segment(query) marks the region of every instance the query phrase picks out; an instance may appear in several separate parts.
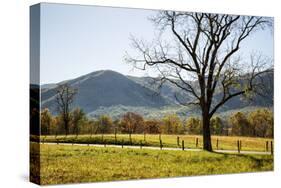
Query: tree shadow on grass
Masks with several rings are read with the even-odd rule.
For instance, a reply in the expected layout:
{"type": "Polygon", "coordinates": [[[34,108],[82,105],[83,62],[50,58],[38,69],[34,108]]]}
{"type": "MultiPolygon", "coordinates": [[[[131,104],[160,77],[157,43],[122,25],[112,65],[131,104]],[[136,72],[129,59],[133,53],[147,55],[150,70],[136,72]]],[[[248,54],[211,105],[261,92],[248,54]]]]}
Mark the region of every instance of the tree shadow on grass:
{"type": "Polygon", "coordinates": [[[266,158],[259,158],[256,156],[252,154],[230,153],[223,153],[214,151],[210,153],[220,154],[218,155],[223,155],[224,159],[225,158],[233,156],[231,157],[237,157],[241,158],[248,159],[254,162],[253,168],[260,168],[264,165],[262,164],[266,162],[271,163],[273,163],[273,156],[269,157],[268,155],[266,158]]]}

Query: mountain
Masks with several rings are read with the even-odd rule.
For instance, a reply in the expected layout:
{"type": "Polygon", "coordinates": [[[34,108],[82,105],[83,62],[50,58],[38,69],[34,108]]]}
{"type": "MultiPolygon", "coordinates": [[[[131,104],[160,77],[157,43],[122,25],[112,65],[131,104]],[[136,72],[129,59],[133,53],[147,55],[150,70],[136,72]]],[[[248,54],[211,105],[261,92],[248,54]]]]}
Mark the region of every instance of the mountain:
{"type": "Polygon", "coordinates": [[[115,105],[117,106],[105,107],[101,107],[94,111],[88,114],[88,116],[93,118],[97,118],[102,115],[106,114],[110,115],[112,119],[118,119],[122,117],[126,112],[133,112],[137,113],[146,118],[151,119],[158,119],[163,117],[167,114],[177,114],[180,118],[184,119],[187,117],[194,116],[198,116],[200,112],[198,108],[191,107],[187,106],[172,105],[159,107],[139,107],[131,106],[115,105]]]}
{"type": "MultiPolygon", "coordinates": [[[[129,111],[135,112],[141,114],[146,117],[160,117],[168,113],[175,113],[181,116],[199,114],[200,112],[198,108],[186,107],[180,106],[175,97],[175,93],[177,93],[177,97],[188,100],[192,100],[192,94],[182,92],[179,88],[168,82],[163,84],[159,91],[152,77],[140,77],[126,76],[114,71],[106,70],[101,71],[97,71],[71,80],[67,80],[59,83],[41,85],[41,100],[42,108],[49,108],[52,113],[56,115],[56,89],[59,84],[65,83],[78,90],[78,92],[75,97],[73,107],[81,107],[90,117],[97,117],[102,114],[107,114],[113,117],[119,117],[129,111]]],[[[232,99],[219,109],[218,113],[245,108],[272,107],[273,105],[273,74],[267,74],[262,76],[269,87],[262,92],[268,95],[266,98],[257,96],[251,101],[245,101],[238,97],[232,99]]],[[[214,97],[214,102],[220,99],[223,93],[217,92],[214,97]]]]}
{"type": "Polygon", "coordinates": [[[57,87],[57,84],[51,83],[49,84],[45,84],[41,86],[41,89],[47,89],[45,90],[50,89],[57,87]]]}
{"type": "MultiPolygon", "coordinates": [[[[108,107],[117,105],[134,106],[159,107],[171,104],[166,98],[160,95],[156,95],[154,91],[144,87],[121,74],[113,71],[107,70],[102,71],[97,71],[77,78],[72,80],[65,81],[62,83],[67,83],[72,87],[77,89],[78,93],[76,94],[73,106],[78,106],[84,110],[87,113],[91,112],[102,106],[103,107],[108,107]]],[[[52,87],[49,88],[45,86],[41,87],[41,92],[42,108],[48,107],[54,114],[56,111],[56,88],[52,83],[52,87]]]]}
{"type": "Polygon", "coordinates": [[[185,93],[179,88],[173,84],[169,82],[164,82],[159,89],[160,82],[156,79],[151,77],[142,77],[126,76],[130,79],[137,83],[138,83],[144,87],[146,87],[158,93],[168,99],[171,103],[175,104],[179,104],[177,98],[179,99],[183,99],[183,101],[187,101],[193,99],[193,96],[189,93],[185,93]],[[176,93],[176,97],[175,95],[176,93]]]}
{"type": "MultiPolygon", "coordinates": [[[[164,117],[165,115],[170,114],[176,114],[183,120],[187,119],[189,117],[201,117],[200,114],[200,109],[194,107],[188,106],[170,105],[156,108],[152,107],[135,107],[131,106],[115,105],[117,106],[105,107],[101,107],[87,115],[92,118],[97,118],[102,115],[106,114],[111,116],[112,119],[119,119],[127,112],[135,112],[148,119],[159,119],[164,117]]],[[[268,109],[273,110],[272,106],[268,108],[267,107],[259,106],[248,106],[241,108],[224,110],[220,110],[215,114],[218,116],[225,119],[231,115],[237,112],[249,113],[258,109],[268,109]]]]}
{"type": "MultiPolygon", "coordinates": [[[[254,96],[251,100],[247,100],[241,97],[235,97],[231,99],[224,104],[220,110],[222,111],[234,109],[243,108],[250,106],[254,106],[269,107],[273,106],[273,86],[274,88],[273,78],[274,76],[272,72],[268,72],[270,73],[265,73],[260,76],[259,82],[263,82],[263,90],[259,91],[259,95],[254,96]]],[[[138,83],[143,86],[160,93],[160,95],[164,96],[170,100],[174,104],[179,104],[178,99],[183,102],[187,102],[192,101],[194,97],[189,93],[185,92],[170,82],[166,82],[162,84],[161,88],[158,88],[159,84],[156,80],[150,77],[139,77],[127,76],[132,80],[138,83]],[[175,97],[175,92],[177,97],[175,97]]],[[[213,103],[215,104],[222,99],[222,91],[218,91],[214,94],[213,103]]],[[[195,90],[199,90],[199,84],[195,81],[190,83],[194,86],[195,90]]],[[[241,79],[240,82],[245,82],[245,80],[241,79]]],[[[236,89],[233,89],[233,93],[234,91],[236,89]]],[[[180,82],[179,83],[180,86],[180,82]]]]}

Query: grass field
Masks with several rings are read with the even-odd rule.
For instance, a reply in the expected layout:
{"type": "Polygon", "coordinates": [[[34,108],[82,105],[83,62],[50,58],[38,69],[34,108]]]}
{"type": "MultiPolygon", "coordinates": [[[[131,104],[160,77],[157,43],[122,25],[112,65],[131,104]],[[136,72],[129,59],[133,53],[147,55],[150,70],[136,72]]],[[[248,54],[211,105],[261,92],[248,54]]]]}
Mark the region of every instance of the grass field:
{"type": "MultiPolygon", "coordinates": [[[[273,156],[269,155],[247,155],[225,154],[213,153],[202,151],[198,152],[186,151],[177,151],[138,149],[103,148],[88,146],[74,146],[52,145],[40,144],[40,152],[37,144],[31,142],[31,152],[32,150],[31,160],[37,160],[40,155],[40,184],[58,184],[84,182],[119,180],[168,177],[201,175],[214,174],[237,173],[245,172],[268,171],[273,170],[273,156]]],[[[31,166],[31,178],[35,179],[39,177],[32,177],[35,173],[39,171],[38,166],[31,166]]]]}
{"type": "MultiPolygon", "coordinates": [[[[67,137],[63,136],[41,136],[41,141],[48,142],[78,143],[95,144],[105,144],[103,143],[112,144],[116,144],[121,145],[122,143],[125,145],[140,145],[141,141],[143,146],[154,146],[159,147],[160,144],[159,139],[159,135],[155,135],[147,134],[144,141],[144,135],[140,134],[136,134],[132,135],[132,142],[130,142],[129,135],[123,134],[117,134],[116,140],[114,134],[108,135],[79,135],[77,138],[76,135],[68,135],[67,137]]],[[[212,141],[213,149],[228,150],[237,150],[237,140],[241,140],[242,144],[242,150],[247,151],[266,151],[266,141],[269,141],[268,145],[268,149],[270,152],[270,141],[273,141],[273,139],[263,138],[244,137],[222,136],[212,136],[212,141]],[[218,141],[218,148],[217,145],[217,139],[218,141]]],[[[197,148],[202,148],[202,136],[194,135],[178,135],[180,139],[179,146],[177,143],[177,135],[161,135],[163,147],[181,147],[182,140],[184,140],[186,148],[197,148]],[[198,138],[198,143],[197,147],[196,146],[196,138],[198,138]]]]}

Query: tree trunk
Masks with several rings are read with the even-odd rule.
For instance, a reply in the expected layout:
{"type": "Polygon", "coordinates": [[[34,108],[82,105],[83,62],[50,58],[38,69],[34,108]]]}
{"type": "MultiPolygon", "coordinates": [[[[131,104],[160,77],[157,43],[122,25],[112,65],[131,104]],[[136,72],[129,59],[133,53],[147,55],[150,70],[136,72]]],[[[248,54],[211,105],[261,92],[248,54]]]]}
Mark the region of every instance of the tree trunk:
{"type": "Polygon", "coordinates": [[[131,135],[132,133],[130,131],[129,136],[130,145],[132,145],[132,140],[131,135]]]}
{"type": "Polygon", "coordinates": [[[208,113],[203,111],[202,115],[203,131],[203,149],[208,151],[212,151],[211,139],[210,128],[210,118],[208,114],[208,113]]]}
{"type": "Polygon", "coordinates": [[[65,123],[65,134],[67,137],[68,133],[68,120],[65,120],[64,125],[65,123]]]}

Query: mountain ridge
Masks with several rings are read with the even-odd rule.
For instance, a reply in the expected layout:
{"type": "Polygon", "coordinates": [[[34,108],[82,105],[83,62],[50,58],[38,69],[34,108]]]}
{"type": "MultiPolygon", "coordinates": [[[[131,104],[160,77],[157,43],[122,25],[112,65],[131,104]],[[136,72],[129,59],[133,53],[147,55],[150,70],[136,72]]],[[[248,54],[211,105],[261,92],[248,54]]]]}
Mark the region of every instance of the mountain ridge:
{"type": "MultiPolygon", "coordinates": [[[[118,110],[118,106],[123,108],[119,110],[128,109],[126,110],[134,109],[143,111],[143,108],[148,109],[146,113],[149,113],[149,110],[155,112],[157,108],[163,108],[169,106],[180,106],[175,99],[174,92],[178,92],[187,99],[191,100],[192,96],[185,93],[180,93],[180,89],[171,84],[165,83],[158,94],[150,82],[154,78],[150,77],[142,77],[126,76],[120,73],[110,70],[99,70],[80,76],[76,78],[60,82],[56,84],[45,84],[41,85],[41,96],[42,108],[49,108],[52,113],[56,115],[56,87],[60,84],[66,83],[72,87],[79,89],[73,104],[73,107],[80,107],[88,114],[95,116],[101,112],[105,112],[107,111],[102,109],[108,109],[109,112],[118,110]]],[[[250,103],[242,101],[239,96],[223,106],[222,110],[230,110],[242,108],[249,106],[263,106],[260,97],[250,103]]],[[[273,77],[269,78],[273,80],[273,77]]]]}
{"type": "MultiPolygon", "coordinates": [[[[159,95],[154,95],[154,92],[129,79],[125,76],[117,72],[106,70],[102,71],[98,71],[87,74],[71,80],[60,82],[60,83],[67,83],[72,87],[78,89],[78,93],[75,97],[74,106],[77,106],[81,108],[87,113],[91,112],[101,106],[109,107],[110,106],[122,104],[122,105],[137,106],[142,106],[157,107],[162,106],[170,104],[165,98],[159,95]]],[[[43,88],[41,93],[42,101],[42,108],[46,107],[50,109],[53,113],[55,109],[55,102],[56,88],[43,88]]]]}

